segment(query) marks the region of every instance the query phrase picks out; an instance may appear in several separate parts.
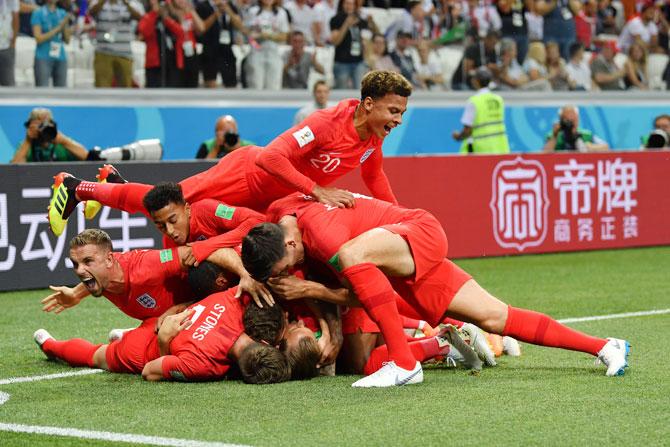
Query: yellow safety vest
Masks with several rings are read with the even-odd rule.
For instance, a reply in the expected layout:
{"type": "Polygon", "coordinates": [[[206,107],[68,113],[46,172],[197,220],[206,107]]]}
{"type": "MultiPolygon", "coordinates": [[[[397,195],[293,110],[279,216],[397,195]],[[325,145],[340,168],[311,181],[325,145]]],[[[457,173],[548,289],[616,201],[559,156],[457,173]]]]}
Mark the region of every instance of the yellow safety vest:
{"type": "Polygon", "coordinates": [[[462,153],[468,152],[468,144],[472,143],[472,153],[497,154],[505,154],[510,152],[509,144],[504,123],[504,101],[499,95],[489,92],[483,92],[470,97],[469,100],[475,107],[476,112],[474,121],[472,127],[472,133],[469,139],[465,141],[461,148],[462,153]]]}

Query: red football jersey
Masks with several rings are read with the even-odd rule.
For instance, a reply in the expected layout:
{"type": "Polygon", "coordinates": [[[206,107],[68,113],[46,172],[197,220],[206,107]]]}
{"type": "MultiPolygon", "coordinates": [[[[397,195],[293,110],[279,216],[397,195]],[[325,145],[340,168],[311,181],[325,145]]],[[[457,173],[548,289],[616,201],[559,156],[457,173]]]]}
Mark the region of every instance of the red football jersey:
{"type": "MultiPolygon", "coordinates": [[[[258,153],[256,164],[261,167],[260,171],[271,174],[292,190],[310,194],[316,184],[323,186],[328,185],[360,165],[363,179],[375,198],[397,203],[382,167],[383,158],[382,149],[383,140],[374,134],[365,140],[361,140],[354,126],[354,113],[361,100],[355,99],[342,100],[338,105],[315,112],[298,125],[291,128],[280,135],[263,150],[258,153]]],[[[249,183],[259,190],[266,176],[263,172],[251,171],[248,177],[249,183]]]]}
{"type": "Polygon", "coordinates": [[[223,292],[213,294],[189,307],[195,310],[191,325],[176,336],[170,343],[170,355],[164,357],[162,365],[164,378],[176,380],[211,380],[222,378],[227,372],[233,361],[227,356],[230,349],[244,331],[243,316],[245,307],[243,301],[239,298],[234,298],[238,287],[234,287],[223,292]]]}
{"type": "MultiPolygon", "coordinates": [[[[204,260],[214,251],[219,248],[234,247],[238,246],[248,231],[256,225],[265,221],[264,215],[245,207],[233,207],[212,199],[204,199],[194,202],[191,206],[189,237],[188,242],[192,244],[193,255],[200,262],[204,260]]],[[[164,235],[163,244],[166,248],[177,247],[173,240],[164,235]]]]}
{"type": "Polygon", "coordinates": [[[360,194],[355,194],[356,200],[356,206],[352,208],[339,208],[315,202],[311,197],[296,193],[276,201],[268,208],[267,217],[270,222],[278,222],[284,215],[296,215],[302,235],[302,242],[308,255],[324,263],[329,262],[343,244],[361,234],[371,229],[386,225],[399,223],[420,217],[428,213],[421,209],[406,209],[381,200],[377,200],[360,194]]]}
{"type": "Polygon", "coordinates": [[[114,258],[119,262],[124,272],[125,280],[125,290],[120,294],[104,293],[104,296],[130,317],[141,320],[162,315],[171,306],[177,303],[193,300],[193,296],[185,273],[181,268],[177,249],[166,249],[162,250],[134,250],[123,253],[113,253],[114,258]]]}

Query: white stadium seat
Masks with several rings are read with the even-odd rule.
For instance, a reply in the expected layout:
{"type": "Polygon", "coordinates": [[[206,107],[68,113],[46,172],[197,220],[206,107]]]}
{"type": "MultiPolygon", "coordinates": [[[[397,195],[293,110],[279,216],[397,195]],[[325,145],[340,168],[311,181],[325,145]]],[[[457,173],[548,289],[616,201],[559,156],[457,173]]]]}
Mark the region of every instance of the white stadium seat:
{"type": "Polygon", "coordinates": [[[666,85],[663,79],[663,73],[668,63],[669,58],[668,55],[660,54],[650,54],[648,57],[647,66],[649,81],[649,85],[650,89],[661,90],[666,90],[666,85]]]}
{"type": "Polygon", "coordinates": [[[15,78],[17,86],[34,86],[34,73],[33,69],[36,44],[35,40],[31,37],[25,36],[18,36],[16,41],[15,54],[15,78]]]}

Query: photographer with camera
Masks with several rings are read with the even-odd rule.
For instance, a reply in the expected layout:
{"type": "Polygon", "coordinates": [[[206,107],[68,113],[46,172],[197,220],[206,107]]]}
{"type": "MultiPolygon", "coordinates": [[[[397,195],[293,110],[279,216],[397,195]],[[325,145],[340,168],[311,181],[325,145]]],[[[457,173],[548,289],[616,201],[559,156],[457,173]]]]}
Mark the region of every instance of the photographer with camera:
{"type": "Polygon", "coordinates": [[[670,115],[666,114],[663,114],[656,117],[653,122],[654,129],[650,132],[650,134],[641,138],[642,142],[641,150],[647,150],[670,149],[670,115]]]}
{"type": "Polygon", "coordinates": [[[24,124],[26,128],[26,137],[20,145],[10,163],[62,161],[71,161],[86,160],[89,152],[79,143],[59,131],[50,110],[45,108],[36,108],[31,111],[28,119],[24,124]]]}
{"type": "Polygon", "coordinates": [[[221,158],[231,152],[244,146],[255,145],[252,141],[241,139],[238,130],[238,126],[234,117],[230,115],[225,115],[218,118],[215,125],[215,137],[205,141],[201,144],[196,155],[196,159],[214,159],[221,158]]]}
{"type": "Polygon", "coordinates": [[[548,133],[546,137],[546,142],[543,148],[542,152],[565,151],[592,152],[606,151],[609,150],[609,145],[603,140],[590,131],[579,127],[579,109],[575,106],[564,106],[559,111],[559,122],[554,124],[552,132],[548,133]]]}

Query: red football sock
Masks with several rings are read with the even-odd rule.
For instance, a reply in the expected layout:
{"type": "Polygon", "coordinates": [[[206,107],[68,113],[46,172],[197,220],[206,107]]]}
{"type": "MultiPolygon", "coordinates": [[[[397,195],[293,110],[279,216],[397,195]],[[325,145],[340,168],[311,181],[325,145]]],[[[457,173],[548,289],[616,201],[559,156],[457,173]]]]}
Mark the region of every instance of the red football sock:
{"type": "Polygon", "coordinates": [[[419,319],[415,319],[407,317],[403,315],[401,315],[401,320],[404,328],[409,329],[423,329],[426,323],[425,321],[419,319]]]}
{"type": "MultiPolygon", "coordinates": [[[[422,362],[433,358],[439,355],[445,355],[449,353],[449,346],[448,344],[440,348],[435,337],[430,337],[411,342],[409,344],[410,349],[416,361],[422,362]]],[[[385,344],[376,348],[372,351],[364,368],[364,375],[370,375],[382,367],[384,362],[388,361],[388,351],[385,344]]]]}
{"type": "Polygon", "coordinates": [[[106,206],[131,213],[141,212],[148,216],[143,204],[143,199],[146,193],[154,187],[146,184],[134,183],[116,184],[110,183],[100,183],[83,181],[76,187],[76,195],[79,200],[95,200],[106,206]]]}
{"type": "Polygon", "coordinates": [[[102,344],[95,345],[86,340],[76,338],[74,339],[60,341],[53,339],[46,340],[42,345],[42,349],[47,355],[56,357],[67,362],[71,366],[84,366],[93,367],[93,356],[97,350],[102,344]]]}
{"type": "Polygon", "coordinates": [[[462,327],[464,324],[464,322],[462,321],[447,317],[445,317],[442,322],[444,324],[450,324],[455,326],[458,328],[462,328],[462,327]]]}
{"type": "Polygon", "coordinates": [[[350,282],[361,303],[371,318],[378,325],[388,347],[388,357],[401,368],[410,370],[414,368],[416,361],[409,348],[402,325],[401,319],[396,306],[396,294],[385,275],[370,262],[349,267],[341,272],[350,282]]]}
{"type": "Polygon", "coordinates": [[[538,345],[561,348],[589,353],[596,356],[608,340],[587,335],[564,325],[544,314],[533,311],[508,306],[508,315],[505,327],[501,335],[511,336],[518,340],[538,345]]]}

